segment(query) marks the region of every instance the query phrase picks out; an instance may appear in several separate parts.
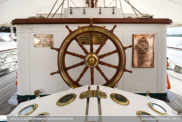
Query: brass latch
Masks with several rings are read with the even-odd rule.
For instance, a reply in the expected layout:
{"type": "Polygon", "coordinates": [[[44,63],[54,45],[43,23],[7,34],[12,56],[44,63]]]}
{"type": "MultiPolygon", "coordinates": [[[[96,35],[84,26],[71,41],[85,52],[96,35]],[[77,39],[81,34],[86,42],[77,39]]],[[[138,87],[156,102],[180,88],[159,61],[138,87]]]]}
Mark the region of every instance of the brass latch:
{"type": "Polygon", "coordinates": [[[146,91],[146,97],[150,98],[150,91],[146,91]]]}
{"type": "Polygon", "coordinates": [[[179,115],[182,113],[182,110],[181,109],[177,109],[178,116],[179,115]]]}
{"type": "Polygon", "coordinates": [[[107,98],[107,96],[105,92],[99,91],[99,89],[95,90],[92,90],[88,89],[88,91],[82,92],[80,95],[80,99],[88,98],[92,97],[103,98],[107,98]]]}
{"type": "Polygon", "coordinates": [[[36,94],[36,97],[40,97],[40,93],[39,95],[40,91],[39,90],[35,90],[34,93],[35,96],[36,94]]]}

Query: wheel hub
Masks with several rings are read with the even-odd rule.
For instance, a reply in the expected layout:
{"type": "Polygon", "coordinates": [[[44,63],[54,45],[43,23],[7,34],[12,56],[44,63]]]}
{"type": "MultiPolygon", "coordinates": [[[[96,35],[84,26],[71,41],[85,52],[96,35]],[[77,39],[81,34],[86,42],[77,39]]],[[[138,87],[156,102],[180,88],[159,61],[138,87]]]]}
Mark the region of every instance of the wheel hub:
{"type": "Polygon", "coordinates": [[[85,60],[84,60],[87,67],[92,68],[94,68],[98,65],[99,61],[98,55],[94,53],[89,53],[85,56],[85,60]]]}

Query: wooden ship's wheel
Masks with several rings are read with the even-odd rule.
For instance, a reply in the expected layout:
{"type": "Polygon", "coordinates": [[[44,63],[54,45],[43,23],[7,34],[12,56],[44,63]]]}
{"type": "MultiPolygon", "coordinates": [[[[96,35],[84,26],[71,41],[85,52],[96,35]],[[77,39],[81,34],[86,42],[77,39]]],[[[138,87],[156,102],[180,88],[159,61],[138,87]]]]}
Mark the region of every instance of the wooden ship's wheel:
{"type": "Polygon", "coordinates": [[[67,85],[74,88],[82,86],[82,85],[78,83],[88,69],[90,69],[91,81],[92,86],[94,83],[94,69],[98,70],[100,73],[104,78],[106,82],[107,83],[102,84],[103,86],[114,87],[120,79],[123,74],[123,72],[131,72],[129,73],[133,72],[125,68],[126,62],[125,49],[126,49],[133,46],[131,45],[127,47],[123,47],[122,43],[120,41],[113,32],[116,27],[116,25],[110,30],[108,30],[102,27],[92,25],[92,19],[90,19],[90,24],[91,25],[82,27],[73,31],[68,28],[70,27],[66,26],[66,27],[69,31],[70,34],[66,37],[62,43],[62,45],[58,48],[51,47],[51,49],[56,50],[58,53],[57,64],[58,62],[58,71],[51,73],[51,75],[53,75],[57,73],[61,74],[62,78],[63,78],[67,85]],[[105,38],[95,52],[93,50],[93,33],[96,33],[94,32],[102,34],[106,37],[105,38]],[[98,55],[101,49],[104,45],[108,39],[111,40],[116,48],[115,50],[101,55],[98,55]],[[81,62],[68,67],[66,67],[65,62],[65,55],[70,55],[75,56],[83,60],[81,62]],[[90,37],[90,51],[87,51],[81,42],[80,42],[78,37],[82,34],[86,34],[84,33],[89,33],[90,37]],[[73,80],[70,75],[69,76],[68,70],[75,68],[82,65],[85,65],[85,67],[77,79],[78,80],[73,80]],[[100,59],[113,54],[117,52],[119,61],[117,66],[112,64],[110,64],[100,60],[100,59]],[[69,46],[73,41],[76,41],[83,51],[84,51],[85,55],[77,54],[73,52],[71,52],[67,50],[69,46]],[[108,79],[106,75],[104,73],[99,66],[100,65],[104,65],[116,69],[116,71],[114,75],[111,79],[108,79]]]}

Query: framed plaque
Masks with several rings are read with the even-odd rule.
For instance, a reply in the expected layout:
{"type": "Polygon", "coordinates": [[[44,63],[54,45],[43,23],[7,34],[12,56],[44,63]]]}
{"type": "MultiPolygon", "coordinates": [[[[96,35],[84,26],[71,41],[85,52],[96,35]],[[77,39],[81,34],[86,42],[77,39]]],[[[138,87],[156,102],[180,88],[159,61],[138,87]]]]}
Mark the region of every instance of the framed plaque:
{"type": "Polygon", "coordinates": [[[34,47],[52,47],[53,45],[53,35],[51,34],[37,34],[35,35],[34,36],[34,47]]]}
{"type": "Polygon", "coordinates": [[[154,68],[154,34],[133,34],[133,44],[132,61],[132,67],[137,68],[154,68]]]}
{"type": "MultiPolygon", "coordinates": [[[[96,45],[100,45],[106,38],[106,36],[100,33],[94,32],[93,33],[93,44],[96,45]]],[[[88,32],[89,33],[80,34],[82,35],[78,36],[79,41],[84,45],[90,45],[90,33],[88,32]]],[[[83,26],[78,26],[78,28],[81,28],[83,26]]],[[[99,27],[105,28],[105,26],[101,26],[99,27]]]]}

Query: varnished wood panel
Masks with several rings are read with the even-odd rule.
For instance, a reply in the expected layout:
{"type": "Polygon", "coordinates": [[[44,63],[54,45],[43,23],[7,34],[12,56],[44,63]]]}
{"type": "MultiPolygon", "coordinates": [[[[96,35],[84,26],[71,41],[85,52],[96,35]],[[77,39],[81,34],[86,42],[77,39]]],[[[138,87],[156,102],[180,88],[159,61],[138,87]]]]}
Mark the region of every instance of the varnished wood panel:
{"type": "MultiPolygon", "coordinates": [[[[152,19],[148,19],[132,18],[93,18],[93,24],[171,24],[172,22],[172,20],[168,19],[162,19],[158,18],[152,19]]],[[[12,24],[14,25],[23,24],[86,24],[90,22],[90,19],[88,18],[55,18],[49,19],[50,18],[46,19],[18,19],[12,20],[12,24]]]]}

